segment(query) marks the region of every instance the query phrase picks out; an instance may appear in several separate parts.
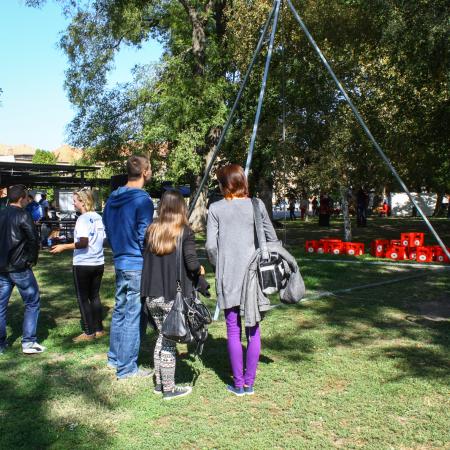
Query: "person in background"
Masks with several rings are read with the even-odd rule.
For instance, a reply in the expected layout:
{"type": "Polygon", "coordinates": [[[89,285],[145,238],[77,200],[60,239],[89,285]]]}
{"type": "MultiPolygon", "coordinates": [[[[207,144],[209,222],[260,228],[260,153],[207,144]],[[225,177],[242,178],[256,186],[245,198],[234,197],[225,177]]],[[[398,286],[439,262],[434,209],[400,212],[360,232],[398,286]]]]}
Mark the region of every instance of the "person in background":
{"type": "MultiPolygon", "coordinates": [[[[220,168],[217,173],[217,177],[224,199],[212,204],[208,212],[206,249],[210,263],[215,267],[217,297],[219,307],[224,310],[227,330],[227,343],[234,383],[226,387],[227,391],[238,396],[254,394],[254,385],[261,347],[260,329],[258,324],[252,327],[246,327],[245,332],[247,339],[246,365],[244,370],[243,353],[241,341],[241,320],[240,313],[241,293],[245,276],[250,260],[256,249],[253,205],[249,196],[248,183],[242,167],[236,164],[229,164],[220,168]]],[[[259,208],[261,212],[263,225],[267,242],[278,240],[263,201],[258,200],[259,208]]]]}
{"type": "Polygon", "coordinates": [[[173,189],[164,193],[158,208],[158,218],[148,227],[141,284],[141,296],[145,298],[147,308],[159,332],[154,351],[155,385],[154,394],[163,394],[164,401],[189,395],[193,389],[189,386],[176,386],[175,381],[176,351],[176,342],[166,339],[161,333],[162,325],[172,307],[176,296],[178,272],[176,254],[177,247],[182,244],[181,285],[184,295],[191,296],[195,286],[203,295],[209,296],[207,283],[203,276],[205,272],[198,260],[195,245],[195,236],[189,225],[186,204],[181,194],[173,189]]]}
{"type": "Polygon", "coordinates": [[[331,202],[329,197],[327,193],[324,193],[324,194],[320,196],[319,215],[319,225],[322,226],[330,226],[330,217],[332,209],[331,202]]]}
{"type": "Polygon", "coordinates": [[[80,310],[83,333],[73,339],[74,343],[90,341],[105,335],[102,322],[102,306],[100,298],[100,288],[104,270],[104,257],[103,244],[105,237],[104,227],[101,216],[94,209],[94,197],[90,190],[83,188],[73,194],[73,202],[75,209],[81,213],[76,222],[74,232],[74,243],[54,245],[49,252],[53,254],[58,254],[67,250],[73,250],[73,275],[76,294],[80,310]]]}
{"type": "Polygon", "coordinates": [[[41,206],[42,212],[42,217],[44,220],[48,220],[49,218],[48,211],[49,213],[49,203],[47,199],[47,194],[41,194],[41,198],[39,201],[39,205],[41,206]]]}
{"type": "Polygon", "coordinates": [[[309,201],[307,196],[306,193],[303,193],[303,194],[300,201],[300,216],[301,220],[305,220],[306,218],[307,212],[308,214],[309,201]]]}
{"type": "Polygon", "coordinates": [[[358,190],[356,199],[357,201],[357,227],[363,227],[367,226],[367,213],[368,207],[369,197],[366,191],[362,187],[358,190]]]}
{"type": "Polygon", "coordinates": [[[137,368],[137,364],[140,342],[141,313],[142,309],[140,290],[143,261],[144,240],[146,231],[153,219],[154,206],[150,197],[143,189],[144,185],[151,179],[151,169],[149,161],[146,157],[133,155],[127,161],[127,184],[113,191],[108,199],[104,210],[103,221],[107,237],[112,250],[116,277],[116,285],[115,304],[112,316],[110,335],[110,348],[108,354],[108,366],[116,369],[117,379],[152,376],[152,372],[137,368]]]}
{"type": "Polygon", "coordinates": [[[26,188],[21,185],[15,185],[8,188],[9,206],[0,211],[0,342],[0,354],[6,349],[6,317],[8,304],[13,288],[17,287],[25,306],[23,325],[22,350],[24,354],[35,354],[44,352],[46,348],[37,342],[37,326],[40,309],[40,296],[38,284],[31,268],[37,263],[39,248],[39,241],[35,225],[30,215],[25,209],[28,202],[28,196],[26,188]]]}
{"type": "Polygon", "coordinates": [[[312,214],[313,216],[317,216],[318,212],[318,205],[319,203],[316,196],[313,196],[311,203],[312,203],[312,214]]]}
{"type": "Polygon", "coordinates": [[[42,209],[38,202],[36,202],[33,195],[32,194],[28,194],[28,204],[25,209],[29,212],[33,220],[33,222],[37,223],[42,217],[42,209]]]}
{"type": "Polygon", "coordinates": [[[7,207],[8,203],[7,192],[7,188],[0,188],[0,210],[4,209],[7,207]]]}
{"type": "Polygon", "coordinates": [[[295,199],[293,198],[292,197],[289,201],[289,205],[288,207],[290,215],[290,220],[295,220],[296,216],[295,215],[295,199]]]}

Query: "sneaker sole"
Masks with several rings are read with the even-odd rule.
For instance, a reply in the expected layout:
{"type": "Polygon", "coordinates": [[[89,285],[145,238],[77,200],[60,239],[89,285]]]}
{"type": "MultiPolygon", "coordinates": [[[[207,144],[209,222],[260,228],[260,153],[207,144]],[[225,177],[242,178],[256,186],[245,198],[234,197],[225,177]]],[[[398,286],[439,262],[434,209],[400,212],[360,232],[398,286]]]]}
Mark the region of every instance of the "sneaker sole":
{"type": "Polygon", "coordinates": [[[227,389],[227,392],[236,396],[241,397],[246,395],[246,393],[245,392],[239,393],[237,393],[227,389]]]}
{"type": "Polygon", "coordinates": [[[34,351],[36,350],[31,351],[23,350],[22,354],[29,355],[40,354],[44,352],[44,350],[40,351],[34,351]]]}
{"type": "Polygon", "coordinates": [[[186,396],[192,393],[192,387],[191,389],[183,393],[176,396],[170,397],[163,397],[163,400],[168,401],[178,398],[181,398],[186,396]]]}

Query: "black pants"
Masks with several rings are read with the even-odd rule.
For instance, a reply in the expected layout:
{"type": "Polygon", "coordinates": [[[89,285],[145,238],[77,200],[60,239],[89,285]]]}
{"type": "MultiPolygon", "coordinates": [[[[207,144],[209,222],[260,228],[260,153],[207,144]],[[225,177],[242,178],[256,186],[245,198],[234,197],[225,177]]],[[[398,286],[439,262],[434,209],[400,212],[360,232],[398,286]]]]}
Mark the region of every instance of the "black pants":
{"type": "Polygon", "coordinates": [[[103,265],[97,266],[73,266],[73,272],[75,288],[81,314],[82,324],[85,334],[91,334],[103,330],[102,319],[102,307],[99,292],[104,269],[103,265]]]}
{"type": "Polygon", "coordinates": [[[330,215],[328,214],[319,214],[319,225],[322,226],[330,226],[330,215]]]}

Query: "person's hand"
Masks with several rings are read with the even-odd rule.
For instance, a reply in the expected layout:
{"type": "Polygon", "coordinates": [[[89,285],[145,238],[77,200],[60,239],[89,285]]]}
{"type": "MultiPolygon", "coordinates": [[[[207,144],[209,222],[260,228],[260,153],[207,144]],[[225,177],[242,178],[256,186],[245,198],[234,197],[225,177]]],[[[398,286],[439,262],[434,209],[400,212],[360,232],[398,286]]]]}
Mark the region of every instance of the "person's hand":
{"type": "Polygon", "coordinates": [[[63,252],[65,249],[65,245],[63,244],[58,244],[60,245],[55,245],[51,247],[50,253],[55,254],[57,254],[63,252]]]}
{"type": "Polygon", "coordinates": [[[204,276],[206,272],[204,266],[202,265],[200,266],[200,270],[199,274],[203,276],[204,276]]]}
{"type": "Polygon", "coordinates": [[[201,293],[204,296],[209,298],[210,297],[210,293],[209,290],[210,286],[206,279],[205,279],[203,275],[200,275],[198,279],[197,285],[196,287],[197,291],[201,293]]]}

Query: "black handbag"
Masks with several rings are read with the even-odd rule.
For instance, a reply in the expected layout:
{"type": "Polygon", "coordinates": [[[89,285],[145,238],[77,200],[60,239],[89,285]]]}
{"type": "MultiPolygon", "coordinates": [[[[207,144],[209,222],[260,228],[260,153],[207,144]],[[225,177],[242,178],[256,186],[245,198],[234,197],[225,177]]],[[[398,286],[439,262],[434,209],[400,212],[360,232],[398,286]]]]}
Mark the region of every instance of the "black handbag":
{"type": "Polygon", "coordinates": [[[176,250],[177,280],[177,293],[172,308],[163,323],[161,332],[164,337],[170,340],[181,343],[197,343],[196,353],[201,354],[203,349],[203,345],[208,336],[208,330],[207,325],[211,323],[211,315],[207,307],[201,301],[198,296],[198,292],[194,289],[190,297],[185,296],[182,287],[182,266],[183,262],[182,253],[183,232],[179,238],[176,250]]]}
{"type": "Polygon", "coordinates": [[[283,258],[276,252],[270,252],[268,248],[261,217],[261,211],[258,202],[256,198],[251,198],[252,201],[256,234],[259,246],[261,252],[261,256],[258,267],[258,272],[259,282],[262,292],[267,295],[277,293],[286,286],[288,279],[284,264],[283,258]]]}

